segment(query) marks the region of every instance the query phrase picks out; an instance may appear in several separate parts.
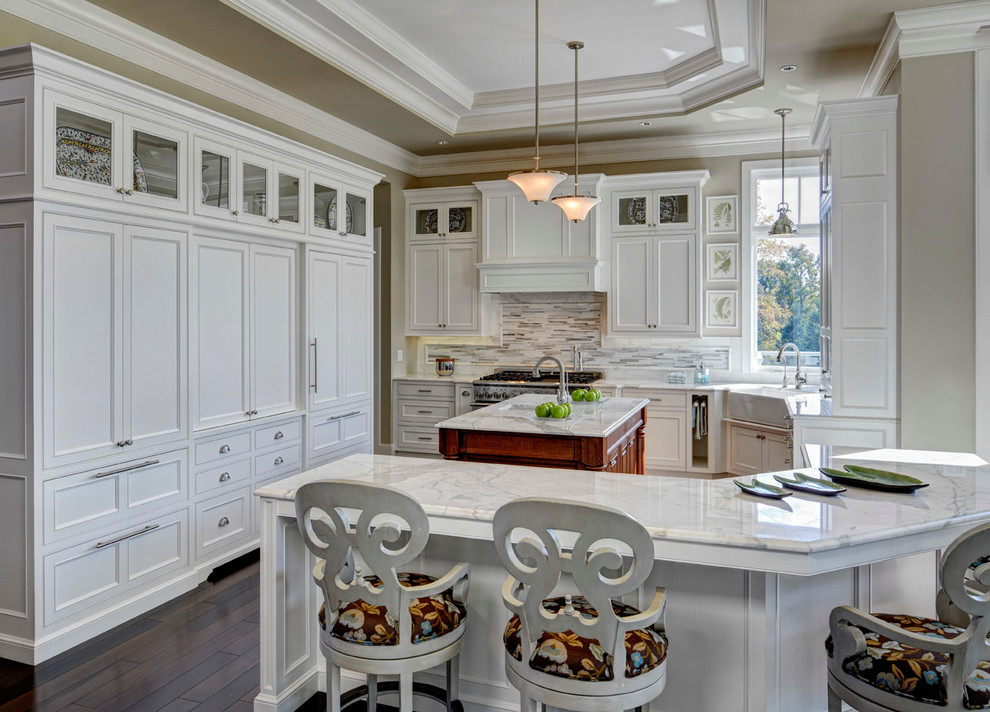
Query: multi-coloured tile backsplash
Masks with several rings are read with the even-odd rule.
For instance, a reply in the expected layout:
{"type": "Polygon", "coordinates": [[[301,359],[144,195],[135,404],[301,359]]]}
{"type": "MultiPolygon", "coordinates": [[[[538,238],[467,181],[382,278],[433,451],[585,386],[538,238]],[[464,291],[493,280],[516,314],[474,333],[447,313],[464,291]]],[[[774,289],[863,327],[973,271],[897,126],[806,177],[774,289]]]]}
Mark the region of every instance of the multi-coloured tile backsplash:
{"type": "Polygon", "coordinates": [[[599,293],[564,294],[548,293],[537,296],[539,301],[529,301],[534,295],[497,295],[496,311],[500,319],[501,345],[471,345],[451,343],[428,343],[426,347],[426,363],[431,365],[437,355],[448,355],[456,358],[458,366],[474,366],[516,364],[531,364],[547,353],[560,357],[567,365],[571,364],[573,346],[579,346],[584,356],[584,368],[589,370],[690,368],[702,361],[714,369],[729,370],[729,348],[720,346],[648,347],[602,347],[602,336],[605,326],[605,296],[599,293]]]}

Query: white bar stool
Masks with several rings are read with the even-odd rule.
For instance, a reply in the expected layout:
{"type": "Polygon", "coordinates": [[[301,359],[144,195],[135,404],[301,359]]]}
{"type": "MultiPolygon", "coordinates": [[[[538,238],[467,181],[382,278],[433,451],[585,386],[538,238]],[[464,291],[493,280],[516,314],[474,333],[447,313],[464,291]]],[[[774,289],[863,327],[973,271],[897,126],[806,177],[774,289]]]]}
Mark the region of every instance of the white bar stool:
{"type": "Polygon", "coordinates": [[[412,712],[413,693],[440,700],[449,711],[463,709],[458,699],[459,652],[462,648],[470,565],[460,562],[440,579],[420,573],[397,571],[420,556],[429,538],[429,524],[424,510],[414,499],[392,488],[356,482],[331,480],[306,484],[298,489],[295,499],[298,526],[309,550],[320,559],[312,572],[325,600],[320,615],[320,648],[327,662],[327,711],[340,712],[343,706],[366,696],[368,712],[375,712],[379,693],[399,690],[400,712],[412,712]],[[413,674],[446,662],[447,690],[413,682],[413,674]],[[340,668],[367,674],[368,685],[341,697],[340,668]],[[372,573],[366,576],[355,567],[354,546],[372,573]],[[380,675],[397,675],[399,681],[379,684],[380,675]],[[345,512],[357,512],[357,523],[352,523],[345,512]]]}
{"type": "Polygon", "coordinates": [[[664,690],[666,679],[667,640],[664,628],[665,589],[657,588],[648,609],[642,611],[617,599],[640,589],[653,569],[654,549],[651,537],[643,526],[623,512],[603,507],[552,499],[527,498],[510,502],[496,512],[493,523],[496,550],[509,575],[502,589],[504,604],[513,614],[504,633],[505,669],[510,682],[520,691],[522,712],[529,712],[546,705],[578,712],[617,712],[647,705],[664,690]],[[572,593],[554,595],[563,573],[569,574],[572,593]],[[569,551],[561,546],[560,535],[576,539],[569,551]]]}

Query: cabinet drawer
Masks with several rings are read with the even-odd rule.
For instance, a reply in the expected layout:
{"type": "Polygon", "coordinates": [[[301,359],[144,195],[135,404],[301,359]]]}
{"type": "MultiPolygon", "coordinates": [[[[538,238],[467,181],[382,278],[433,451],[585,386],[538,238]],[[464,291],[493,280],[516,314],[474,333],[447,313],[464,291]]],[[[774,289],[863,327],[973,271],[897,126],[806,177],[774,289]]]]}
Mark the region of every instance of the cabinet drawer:
{"type": "Polygon", "coordinates": [[[441,403],[410,399],[399,399],[397,406],[397,420],[411,424],[433,424],[454,416],[454,403],[441,403]]]}
{"type": "Polygon", "coordinates": [[[49,480],[43,483],[44,501],[44,527],[46,543],[105,527],[133,516],[172,505],[188,498],[188,480],[185,449],[151,457],[129,461],[95,470],[49,480]]]}
{"type": "Polygon", "coordinates": [[[425,397],[454,399],[455,385],[451,382],[440,383],[426,382],[399,382],[397,389],[397,393],[400,398],[405,397],[420,398],[425,397]]]}
{"type": "Polygon", "coordinates": [[[221,466],[199,471],[195,477],[196,482],[195,489],[197,495],[217,489],[231,489],[249,485],[251,477],[251,459],[244,459],[237,462],[226,463],[221,466]]]}
{"type": "Polygon", "coordinates": [[[250,489],[240,489],[223,496],[196,505],[196,557],[199,558],[217,551],[227,544],[235,542],[247,536],[250,516],[250,489]]]}
{"type": "Polygon", "coordinates": [[[641,389],[643,388],[622,388],[622,396],[626,398],[649,398],[651,407],[674,408],[685,408],[687,404],[687,395],[685,391],[675,390],[641,389]]]}
{"type": "Polygon", "coordinates": [[[44,557],[44,624],[48,626],[74,614],[118,596],[134,591],[144,584],[188,565],[188,511],[184,509],[104,536],[44,557]]]}
{"type": "Polygon", "coordinates": [[[268,473],[289,468],[298,465],[300,461],[300,454],[301,445],[297,444],[283,448],[278,449],[255,457],[255,477],[262,477],[268,473]]]}
{"type": "Polygon", "coordinates": [[[404,427],[400,426],[397,430],[397,440],[395,444],[396,450],[419,452],[426,452],[439,454],[439,430],[435,428],[426,428],[404,427]]]}
{"type": "Polygon", "coordinates": [[[298,420],[290,422],[258,429],[254,434],[254,445],[257,450],[261,450],[270,446],[279,445],[283,445],[300,439],[301,427],[301,423],[298,420]]]}
{"type": "Polygon", "coordinates": [[[223,459],[233,459],[240,455],[248,454],[251,450],[251,435],[248,431],[197,443],[195,447],[195,460],[197,465],[203,464],[223,459]]]}
{"type": "Polygon", "coordinates": [[[347,412],[337,415],[311,419],[309,446],[310,459],[327,456],[337,450],[354,446],[369,439],[371,430],[370,413],[366,408],[347,412]]]}

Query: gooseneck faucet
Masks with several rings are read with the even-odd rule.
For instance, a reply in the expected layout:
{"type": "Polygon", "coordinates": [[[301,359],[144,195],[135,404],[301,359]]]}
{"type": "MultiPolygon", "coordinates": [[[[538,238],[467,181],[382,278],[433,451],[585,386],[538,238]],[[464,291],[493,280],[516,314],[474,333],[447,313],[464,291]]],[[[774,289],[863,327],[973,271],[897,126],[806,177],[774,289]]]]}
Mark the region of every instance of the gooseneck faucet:
{"type": "MultiPolygon", "coordinates": [[[[795,352],[796,360],[795,383],[794,388],[799,389],[807,381],[806,377],[802,374],[800,361],[801,355],[799,347],[794,342],[787,342],[780,347],[776,360],[779,363],[783,361],[783,355],[785,351],[790,348],[795,352]]],[[[784,373],[783,386],[785,389],[788,385],[786,362],[784,365],[784,373]]]]}
{"type": "Polygon", "coordinates": [[[538,377],[541,375],[540,370],[541,365],[547,361],[552,361],[558,366],[559,372],[559,384],[557,396],[557,402],[560,404],[567,402],[568,398],[566,371],[561,361],[553,356],[545,355],[538,360],[533,369],[533,376],[538,377]]]}

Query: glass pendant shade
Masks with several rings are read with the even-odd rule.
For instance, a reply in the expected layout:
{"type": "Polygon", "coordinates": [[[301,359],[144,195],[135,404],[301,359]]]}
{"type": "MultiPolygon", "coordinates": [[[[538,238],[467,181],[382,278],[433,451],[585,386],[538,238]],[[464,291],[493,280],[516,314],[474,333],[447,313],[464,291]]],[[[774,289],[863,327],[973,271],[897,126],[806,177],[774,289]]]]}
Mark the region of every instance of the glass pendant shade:
{"type": "Polygon", "coordinates": [[[789,206],[784,200],[785,180],[785,126],[786,116],[793,111],[789,108],[781,108],[774,111],[782,120],[781,151],[781,202],[777,205],[778,217],[769,230],[768,235],[770,236],[793,235],[798,233],[797,228],[787,213],[789,212],[789,206]]]}
{"type": "Polygon", "coordinates": [[[528,201],[534,203],[546,202],[555,188],[567,177],[564,173],[557,171],[528,170],[515,173],[508,176],[508,180],[516,184],[523,192],[528,201]]]}
{"type": "Polygon", "coordinates": [[[583,221],[594,206],[601,202],[601,198],[596,196],[566,195],[568,196],[559,196],[552,199],[553,203],[562,209],[567,219],[573,222],[583,221]]]}

